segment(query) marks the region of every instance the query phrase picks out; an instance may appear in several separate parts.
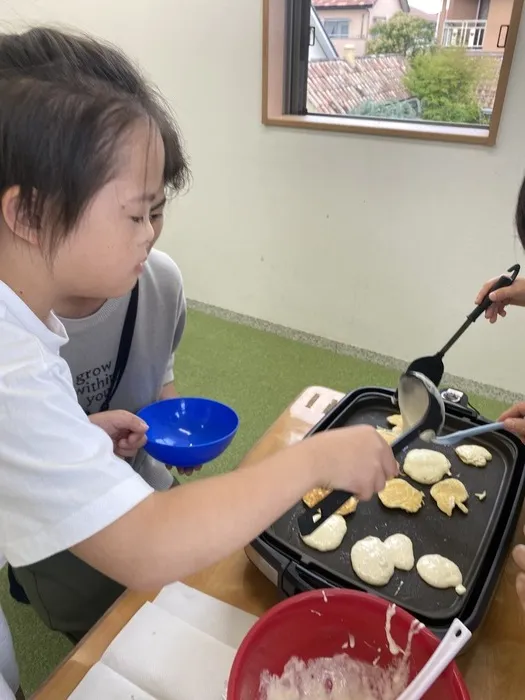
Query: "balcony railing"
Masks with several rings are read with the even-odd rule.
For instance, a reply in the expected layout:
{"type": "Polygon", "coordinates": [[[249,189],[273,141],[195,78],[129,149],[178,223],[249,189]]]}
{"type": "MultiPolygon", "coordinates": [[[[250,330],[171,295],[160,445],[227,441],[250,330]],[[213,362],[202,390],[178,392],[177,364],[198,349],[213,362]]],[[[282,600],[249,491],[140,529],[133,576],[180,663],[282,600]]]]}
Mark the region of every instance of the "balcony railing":
{"type": "Polygon", "coordinates": [[[457,46],[472,49],[482,49],[487,22],[486,20],[448,20],[444,22],[442,45],[449,47],[457,46]]]}

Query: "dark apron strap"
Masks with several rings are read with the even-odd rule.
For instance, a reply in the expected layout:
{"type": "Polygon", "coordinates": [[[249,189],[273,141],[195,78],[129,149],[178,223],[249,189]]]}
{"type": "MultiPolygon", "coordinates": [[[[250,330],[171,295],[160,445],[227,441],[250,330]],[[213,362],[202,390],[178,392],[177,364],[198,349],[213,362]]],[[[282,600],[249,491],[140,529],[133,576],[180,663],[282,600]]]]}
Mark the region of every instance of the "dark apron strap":
{"type": "Polygon", "coordinates": [[[139,283],[137,282],[131,293],[130,299],[124,322],[118,350],[116,362],[109,389],[106,397],[100,409],[100,413],[108,410],[112,399],[117,390],[127,365],[135,328],[138,304],[139,290],[139,283]]]}

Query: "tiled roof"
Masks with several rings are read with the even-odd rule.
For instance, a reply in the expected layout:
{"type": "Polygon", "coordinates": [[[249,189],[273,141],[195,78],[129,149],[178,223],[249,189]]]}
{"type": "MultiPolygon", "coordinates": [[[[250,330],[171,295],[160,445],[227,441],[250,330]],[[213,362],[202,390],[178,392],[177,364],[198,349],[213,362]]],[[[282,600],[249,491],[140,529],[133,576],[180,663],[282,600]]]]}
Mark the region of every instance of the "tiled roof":
{"type": "Polygon", "coordinates": [[[375,5],[376,0],[312,0],[312,4],[315,8],[334,9],[340,9],[364,7],[371,7],[375,5]]]}
{"type": "Polygon", "coordinates": [[[379,103],[407,99],[409,95],[404,87],[402,79],[406,71],[407,66],[403,56],[368,56],[357,58],[353,67],[343,59],[328,61],[314,61],[310,63],[308,81],[308,110],[313,112],[345,115],[359,105],[367,101],[379,103]]]}
{"type": "Polygon", "coordinates": [[[493,107],[499,79],[503,56],[502,54],[492,54],[484,57],[487,75],[486,78],[479,87],[478,92],[478,97],[481,107],[485,109],[492,109],[493,107]]]}
{"type": "MultiPolygon", "coordinates": [[[[343,59],[314,61],[310,62],[308,80],[308,110],[313,113],[346,115],[358,106],[367,102],[381,103],[401,101],[410,97],[404,86],[403,79],[408,67],[405,57],[391,55],[357,57],[353,66],[343,59]]],[[[484,56],[487,67],[487,78],[479,87],[478,94],[481,108],[492,109],[494,103],[502,57],[498,55],[484,56]]]]}

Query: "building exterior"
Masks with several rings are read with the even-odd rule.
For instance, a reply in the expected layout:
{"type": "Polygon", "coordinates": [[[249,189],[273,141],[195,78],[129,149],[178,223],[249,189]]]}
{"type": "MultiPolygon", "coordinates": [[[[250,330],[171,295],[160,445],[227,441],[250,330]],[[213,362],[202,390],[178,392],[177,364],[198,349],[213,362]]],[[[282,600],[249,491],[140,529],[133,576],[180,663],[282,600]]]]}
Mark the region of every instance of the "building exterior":
{"type": "Polygon", "coordinates": [[[356,55],[360,57],[366,54],[366,48],[370,30],[376,23],[386,21],[399,11],[410,12],[407,0],[312,0],[312,4],[321,20],[328,36],[331,40],[339,56],[343,58],[346,45],[352,45],[356,55]]]}
{"type": "Polygon", "coordinates": [[[514,0],[450,0],[448,9],[439,22],[438,41],[445,46],[462,46],[470,49],[493,53],[503,52],[506,44],[506,38],[514,0]]]}
{"type": "Polygon", "coordinates": [[[323,24],[313,5],[310,12],[310,26],[313,31],[313,42],[311,42],[309,54],[309,61],[326,60],[333,60],[338,58],[337,52],[326,32],[323,24]]]}

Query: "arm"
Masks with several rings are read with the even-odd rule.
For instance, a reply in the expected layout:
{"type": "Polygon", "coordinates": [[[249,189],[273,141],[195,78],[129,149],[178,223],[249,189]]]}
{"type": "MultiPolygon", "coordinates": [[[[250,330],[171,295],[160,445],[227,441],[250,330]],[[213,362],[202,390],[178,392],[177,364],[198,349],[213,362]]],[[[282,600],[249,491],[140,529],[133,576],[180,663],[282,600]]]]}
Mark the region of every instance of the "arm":
{"type": "Polygon", "coordinates": [[[105,432],[90,422],[79,405],[66,362],[51,353],[43,362],[41,349],[28,341],[25,331],[2,341],[3,357],[2,372],[9,377],[8,391],[3,388],[0,405],[10,404],[0,423],[0,512],[10,516],[0,519],[0,550],[15,568],[33,563],[67,549],[107,575],[129,587],[148,589],[161,586],[201,569],[247,544],[302,497],[311,487],[322,486],[351,492],[364,501],[383,488],[387,478],[399,473],[392,451],[374,428],[365,425],[322,433],[248,468],[156,494],[127,463],[113,455],[113,442],[105,432]],[[25,426],[24,440],[19,440],[19,425],[25,426]]]}
{"type": "MultiPolygon", "coordinates": [[[[504,317],[507,315],[506,308],[508,305],[521,306],[525,306],[525,278],[518,277],[511,286],[498,289],[489,296],[493,304],[485,311],[485,316],[491,323],[495,323],[499,317],[504,317]]],[[[492,286],[497,280],[497,277],[485,283],[479,292],[476,298],[476,304],[480,304],[492,286]]]]}
{"type": "Polygon", "coordinates": [[[350,491],[364,501],[384,487],[385,479],[398,473],[397,465],[390,449],[373,428],[360,426],[318,435],[285,450],[253,466],[221,476],[198,481],[166,492],[153,494],[111,525],[72,548],[73,553],[97,569],[126,586],[137,589],[155,589],[196,572],[227,556],[250,542],[297,502],[313,487],[323,485],[350,491]]]}
{"type": "Polygon", "coordinates": [[[173,383],[174,382],[167,382],[162,388],[159,396],[159,400],[163,400],[173,398],[177,398],[179,395],[173,383]]]}
{"type": "Polygon", "coordinates": [[[95,568],[130,588],[151,590],[183,578],[214,563],[241,548],[258,535],[316,484],[312,459],[306,454],[301,453],[293,455],[285,451],[253,467],[188,484],[166,492],[153,494],[114,524],[73,548],[72,552],[95,568]],[[282,479],[283,470],[287,471],[287,480],[282,479]]]}

